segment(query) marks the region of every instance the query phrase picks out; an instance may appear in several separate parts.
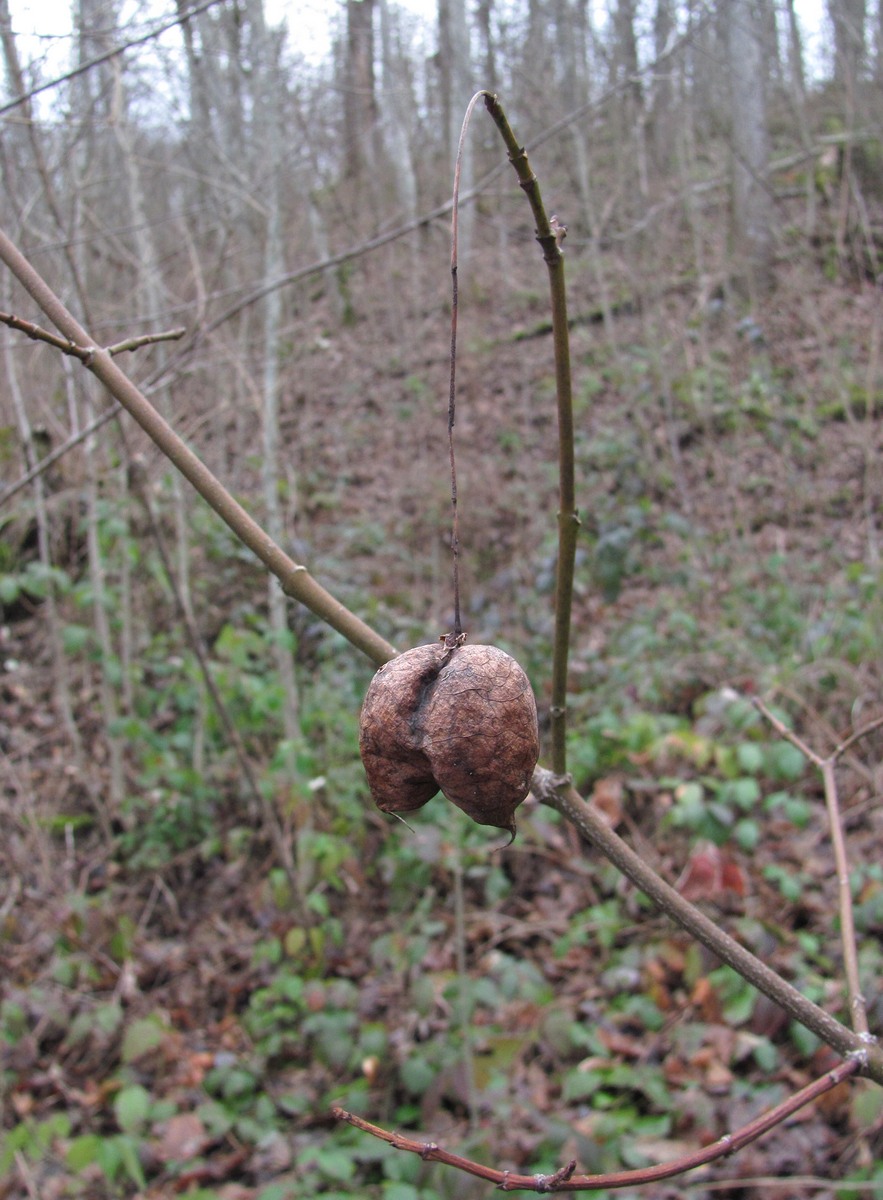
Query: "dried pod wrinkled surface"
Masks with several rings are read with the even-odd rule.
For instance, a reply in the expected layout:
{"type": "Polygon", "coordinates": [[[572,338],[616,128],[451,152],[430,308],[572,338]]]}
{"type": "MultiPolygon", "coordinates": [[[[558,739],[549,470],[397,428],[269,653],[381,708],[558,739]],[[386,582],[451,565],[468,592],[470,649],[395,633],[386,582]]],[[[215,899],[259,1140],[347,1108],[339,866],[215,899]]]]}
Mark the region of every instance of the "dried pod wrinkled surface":
{"type": "Polygon", "coordinates": [[[527,677],[515,659],[496,647],[483,645],[448,647],[440,643],[416,647],[389,662],[374,675],[363,706],[360,723],[360,751],[373,798],[382,812],[410,812],[424,805],[438,790],[477,822],[515,832],[514,811],[528,793],[539,750],[536,704],[527,677]]]}

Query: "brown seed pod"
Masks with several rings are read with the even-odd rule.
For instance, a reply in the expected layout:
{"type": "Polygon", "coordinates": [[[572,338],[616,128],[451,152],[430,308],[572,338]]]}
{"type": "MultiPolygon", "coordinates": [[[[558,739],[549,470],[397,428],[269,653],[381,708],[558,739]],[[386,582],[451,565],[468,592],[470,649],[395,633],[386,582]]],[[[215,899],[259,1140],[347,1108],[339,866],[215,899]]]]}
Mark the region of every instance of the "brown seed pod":
{"type": "Polygon", "coordinates": [[[363,706],[360,724],[360,750],[373,798],[383,812],[409,812],[421,807],[439,790],[477,822],[515,832],[514,811],[528,793],[539,750],[536,705],[527,677],[516,661],[499,648],[483,645],[450,647],[434,643],[412,649],[380,668],[371,683],[363,706]]]}

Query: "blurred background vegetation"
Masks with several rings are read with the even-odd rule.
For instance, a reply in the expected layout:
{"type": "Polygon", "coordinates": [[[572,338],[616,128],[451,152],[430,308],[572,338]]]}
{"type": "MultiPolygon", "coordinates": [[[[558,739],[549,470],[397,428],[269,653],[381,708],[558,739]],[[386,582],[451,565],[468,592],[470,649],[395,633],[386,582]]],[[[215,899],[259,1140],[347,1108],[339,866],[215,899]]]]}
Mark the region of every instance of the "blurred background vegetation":
{"type": "MultiPolygon", "coordinates": [[[[448,199],[461,113],[476,88],[496,90],[538,173],[547,209],[566,223],[581,528],[574,617],[570,757],[576,781],[655,866],[821,1004],[840,1006],[833,878],[817,779],[746,702],[760,692],[822,752],[883,712],[881,254],[883,227],[883,4],[830,0],[810,59],[795,0],[609,0],[442,0],[422,14],[383,0],[265,10],[261,0],[222,0],[170,11],[113,0],[77,0],[64,37],[30,37],[0,0],[5,77],[0,112],[4,227],[101,344],[184,325],[185,339],[144,348],[122,363],[191,445],[297,561],[401,649],[451,627],[446,429],[450,284],[448,199]]],[[[371,665],[283,595],[125,417],[111,416],[95,382],[72,361],[3,329],[0,374],[0,1196],[433,1199],[486,1195],[486,1188],[332,1125],[332,1102],[513,1170],[548,1170],[573,1156],[587,1172],[633,1166],[708,1143],[827,1066],[826,1052],[672,928],[550,813],[526,802],[517,843],[504,852],[441,798],[395,828],[371,808],[357,752],[357,717],[371,665]],[[76,443],[24,487],[16,482],[71,441],[76,443]]],[[[556,536],[556,427],[545,274],[524,204],[489,121],[470,133],[461,221],[458,453],[465,622],[472,642],[494,641],[519,657],[547,709],[556,536]]],[[[849,1195],[883,1181],[883,1117],[878,1089],[857,1085],[721,1168],[642,1196],[707,1195],[736,1174],[745,1197],[788,1177],[791,1196],[849,1195]]],[[[856,745],[839,769],[871,1023],[879,1029],[883,884],[880,733],[856,745]]],[[[3,272],[0,308],[37,321],[39,313],[3,272]]]]}

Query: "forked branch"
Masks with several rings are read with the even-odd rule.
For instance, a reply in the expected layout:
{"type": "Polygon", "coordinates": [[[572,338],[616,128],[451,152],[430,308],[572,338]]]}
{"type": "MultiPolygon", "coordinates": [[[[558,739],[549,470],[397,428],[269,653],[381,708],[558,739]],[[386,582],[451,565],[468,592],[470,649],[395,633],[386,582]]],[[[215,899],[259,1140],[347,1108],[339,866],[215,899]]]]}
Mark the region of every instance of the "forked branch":
{"type": "MultiPolygon", "coordinates": [[[[13,314],[0,311],[0,322],[34,340],[43,342],[88,365],[94,353],[94,347],[83,346],[43,328],[30,321],[13,314]]],[[[171,330],[137,336],[130,338],[106,348],[106,352],[112,357],[127,351],[133,351],[147,345],[179,339],[185,335],[187,329],[180,327],[171,330]]]]}
{"type": "Polygon", "coordinates": [[[837,876],[840,929],[850,1015],[854,1031],[865,1039],[870,1040],[866,1000],[861,990],[848,858],[835,772],[837,761],[845,751],[866,735],[883,724],[883,718],[873,721],[844,740],[826,757],[819,755],[773,713],[759,697],[752,702],[780,736],[791,743],[811,762],[818,768],[822,776],[827,814],[837,876]]]}

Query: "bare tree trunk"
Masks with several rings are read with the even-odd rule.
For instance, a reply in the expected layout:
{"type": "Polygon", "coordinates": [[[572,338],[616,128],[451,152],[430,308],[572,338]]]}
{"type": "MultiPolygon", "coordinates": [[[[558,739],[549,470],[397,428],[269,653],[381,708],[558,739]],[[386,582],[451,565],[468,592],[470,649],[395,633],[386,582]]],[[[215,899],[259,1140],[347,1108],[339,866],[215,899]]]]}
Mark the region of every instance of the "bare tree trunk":
{"type": "Polygon", "coordinates": [[[495,94],[498,89],[498,82],[497,59],[492,30],[493,0],[478,0],[476,7],[476,18],[480,36],[482,50],[481,59],[481,67],[484,77],[482,81],[482,86],[495,94]]]}
{"type": "Polygon", "coordinates": [[[864,69],[866,53],[865,25],[866,19],[866,0],[828,0],[828,9],[834,31],[834,81],[844,92],[854,94],[864,69]]]}
{"type": "Polygon", "coordinates": [[[374,66],[374,39],[373,24],[374,0],[347,0],[346,77],[344,81],[344,161],[345,176],[353,180],[361,180],[371,169],[374,133],[377,119],[377,107],[374,66]]]}
{"type": "MultiPolygon", "coordinates": [[[[806,154],[811,154],[812,141],[807,113],[805,75],[801,35],[794,0],[787,0],[788,38],[788,54],[787,89],[795,115],[801,144],[806,154]]],[[[806,195],[805,232],[809,238],[815,233],[817,214],[817,204],[815,180],[812,159],[807,165],[805,191],[806,195]]]]}
{"type": "Polygon", "coordinates": [[[407,132],[406,119],[413,105],[409,82],[402,71],[397,70],[392,47],[391,15],[388,0],[378,0],[380,21],[382,80],[379,96],[382,137],[386,153],[385,157],[395,184],[396,197],[405,220],[411,220],[417,216],[417,179],[407,132]]]}
{"type": "Polygon", "coordinates": [[[744,288],[751,299],[755,299],[770,289],[773,283],[772,264],[772,205],[768,182],[769,151],[766,117],[763,39],[763,10],[756,0],[731,0],[726,7],[727,35],[732,107],[731,142],[732,164],[732,251],[734,258],[734,274],[738,285],[744,288]]]}
{"type": "MultiPolygon", "coordinates": [[[[124,108],[115,130],[126,174],[134,242],[136,247],[135,316],[145,322],[164,310],[168,299],[166,288],[162,285],[161,259],[156,246],[136,144],[136,133],[128,117],[127,105],[124,99],[124,108]]],[[[187,619],[193,626],[194,620],[190,565],[190,527],[188,493],[178,472],[171,472],[170,484],[175,528],[175,587],[187,619]]],[[[204,686],[199,684],[199,708],[191,747],[192,767],[200,774],[206,765],[202,757],[205,743],[204,727],[207,699],[204,686]]],[[[162,384],[156,396],[158,405],[167,417],[172,417],[172,396],[169,384],[162,384]]],[[[157,364],[162,367],[167,358],[165,346],[161,342],[156,349],[157,364]]],[[[126,638],[124,644],[131,645],[132,638],[126,638]]],[[[130,673],[124,671],[124,680],[130,678],[130,673]]]]}
{"type": "MultiPolygon", "coordinates": [[[[557,55],[560,73],[559,90],[565,112],[575,110],[586,103],[589,97],[589,82],[587,66],[587,10],[581,3],[572,8],[566,0],[557,0],[556,14],[557,55]]],[[[587,222],[591,209],[589,161],[583,122],[572,122],[568,132],[573,151],[574,174],[580,210],[587,222]]]]}
{"type": "MultiPolygon", "coordinates": [[[[654,77],[652,85],[651,119],[651,148],[652,158],[657,171],[664,176],[668,174],[674,165],[676,149],[676,127],[678,115],[675,109],[676,90],[673,84],[674,65],[668,61],[654,77]]],[[[659,58],[665,50],[676,29],[673,0],[657,0],[653,29],[655,57],[659,58]]]]}
{"type": "MultiPolygon", "coordinates": [[[[40,562],[47,570],[48,586],[45,603],[47,632],[52,653],[53,671],[53,685],[56,708],[74,752],[75,765],[79,771],[82,766],[82,744],[74,718],[69,679],[70,667],[62,636],[56,589],[51,572],[53,561],[51,528],[47,509],[45,480],[42,475],[37,475],[33,482],[34,512],[37,530],[37,545],[40,562]]],[[[37,459],[34,434],[22,392],[11,331],[3,329],[3,351],[6,376],[27,468],[33,467],[37,459]]],[[[4,297],[6,309],[11,309],[11,303],[4,297]]]]}
{"type": "MultiPolygon", "coordinates": [[[[440,88],[443,127],[448,158],[452,168],[455,159],[464,112],[474,91],[465,0],[438,0],[438,16],[440,88]]],[[[459,226],[459,246],[461,262],[468,257],[474,229],[474,207],[470,204],[461,212],[459,226]]],[[[470,139],[464,148],[461,178],[461,189],[466,192],[471,186],[474,175],[474,139],[470,139]]]]}
{"type": "Polygon", "coordinates": [[[646,141],[646,115],[641,84],[637,77],[639,65],[635,24],[637,12],[636,0],[617,0],[612,16],[613,40],[610,75],[612,84],[623,86],[615,102],[614,136],[618,145],[624,146],[631,142],[631,153],[617,153],[615,160],[618,176],[618,189],[624,198],[633,195],[640,198],[640,207],[645,207],[648,196],[646,141]]]}
{"type": "MultiPolygon", "coordinates": [[[[285,273],[282,215],[282,170],[287,156],[283,128],[283,108],[285,101],[285,86],[279,65],[277,41],[266,25],[261,0],[250,0],[249,11],[252,24],[255,116],[252,132],[255,151],[255,169],[263,171],[262,206],[265,212],[263,281],[268,284],[285,273]]],[[[287,541],[280,501],[279,458],[279,367],[283,296],[280,288],[270,289],[265,299],[262,360],[262,482],[268,534],[280,545],[287,541]]],[[[282,719],[285,738],[294,748],[300,740],[299,703],[293,656],[293,636],[288,625],[288,602],[277,579],[271,575],[268,584],[268,600],[275,661],[284,695],[282,719]]],[[[362,7],[368,12],[370,5],[362,0],[362,7]]]]}

